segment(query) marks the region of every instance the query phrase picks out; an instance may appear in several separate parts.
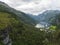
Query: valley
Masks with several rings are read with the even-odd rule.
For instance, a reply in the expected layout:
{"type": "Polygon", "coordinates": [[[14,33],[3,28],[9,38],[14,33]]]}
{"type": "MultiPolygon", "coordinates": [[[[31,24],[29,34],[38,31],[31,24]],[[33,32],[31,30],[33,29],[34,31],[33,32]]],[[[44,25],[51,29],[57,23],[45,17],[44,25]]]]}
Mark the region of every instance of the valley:
{"type": "Polygon", "coordinates": [[[41,14],[40,14],[36,16],[24,13],[25,12],[19,11],[11,7],[5,3],[0,1],[0,45],[60,45],[60,11],[58,10],[47,10],[41,14]]]}

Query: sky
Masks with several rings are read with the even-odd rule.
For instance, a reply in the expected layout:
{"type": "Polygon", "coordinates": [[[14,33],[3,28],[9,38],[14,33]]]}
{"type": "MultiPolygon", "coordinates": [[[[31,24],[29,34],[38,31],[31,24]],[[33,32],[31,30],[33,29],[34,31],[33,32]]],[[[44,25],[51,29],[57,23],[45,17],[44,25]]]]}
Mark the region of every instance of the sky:
{"type": "Polygon", "coordinates": [[[37,15],[45,11],[46,10],[60,10],[60,0],[0,0],[1,1],[2,1],[6,3],[10,6],[14,8],[23,12],[35,15],[37,15]]]}

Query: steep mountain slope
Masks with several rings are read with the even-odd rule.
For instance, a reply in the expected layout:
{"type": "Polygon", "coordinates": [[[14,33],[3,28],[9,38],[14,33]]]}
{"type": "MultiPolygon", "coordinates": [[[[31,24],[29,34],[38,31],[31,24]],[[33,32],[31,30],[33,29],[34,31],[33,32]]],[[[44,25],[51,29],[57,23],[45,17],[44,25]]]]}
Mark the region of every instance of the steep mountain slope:
{"type": "Polygon", "coordinates": [[[30,19],[30,17],[28,17],[27,15],[25,15],[26,14],[18,11],[18,12],[15,9],[13,9],[6,5],[5,3],[2,2],[0,3],[0,45],[43,45],[43,40],[44,40],[43,32],[40,32],[40,30],[36,29],[33,25],[32,23],[34,22],[31,23],[31,22],[28,21],[31,21],[32,19],[30,19]],[[26,22],[25,20],[27,20],[26,22]],[[31,26],[30,24],[32,24],[31,26]],[[20,14],[18,15],[18,14],[20,14]],[[24,19],[22,20],[22,19],[24,19]],[[29,23],[27,24],[27,23],[29,23]],[[24,14],[24,15],[23,15],[24,14]],[[30,23],[30,24],[29,24],[30,23]]]}
{"type": "Polygon", "coordinates": [[[5,12],[11,13],[18,16],[23,23],[32,24],[30,25],[35,25],[37,23],[36,20],[35,20],[26,14],[20,11],[18,11],[10,7],[3,2],[0,2],[0,11],[5,12]]]}
{"type": "MultiPolygon", "coordinates": [[[[29,45],[30,44],[32,45],[32,44],[35,44],[36,41],[35,41],[36,39],[34,39],[34,43],[32,43],[33,42],[33,38],[37,38],[38,39],[38,37],[35,36],[35,35],[38,35],[38,33],[39,31],[31,25],[29,25],[28,24],[27,25],[25,23],[21,22],[22,21],[17,18],[18,17],[12,14],[6,13],[6,12],[0,12],[0,45],[3,45],[4,44],[5,45],[5,44],[9,44],[9,41],[11,43],[12,42],[12,45],[26,45],[26,44],[29,45]],[[6,41],[5,42],[2,42],[2,41],[4,41],[4,40],[8,40],[8,42],[6,41]],[[10,41],[10,38],[12,41],[10,41]],[[8,35],[9,35],[9,38],[8,35]],[[5,39],[8,38],[8,39],[5,39]],[[29,40],[31,40],[29,41],[29,40]],[[36,30],[37,30],[37,31],[36,30]],[[34,36],[34,37],[33,36],[34,36]],[[2,42],[2,43],[1,43],[2,42]]],[[[40,36],[40,35],[39,35],[40,36]]],[[[38,40],[37,40],[38,41],[38,40]]],[[[36,43],[37,44],[37,43],[36,43]]]]}

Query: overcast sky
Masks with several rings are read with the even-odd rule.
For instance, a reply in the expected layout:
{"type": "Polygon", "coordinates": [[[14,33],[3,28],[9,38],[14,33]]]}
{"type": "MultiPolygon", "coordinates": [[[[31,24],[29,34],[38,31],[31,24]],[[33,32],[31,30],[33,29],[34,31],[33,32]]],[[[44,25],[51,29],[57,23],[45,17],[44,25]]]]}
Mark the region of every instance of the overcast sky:
{"type": "Polygon", "coordinates": [[[0,0],[1,1],[5,2],[12,7],[18,10],[22,11],[26,13],[35,14],[35,15],[40,13],[46,10],[51,10],[49,9],[55,10],[60,9],[60,0],[0,0]]]}

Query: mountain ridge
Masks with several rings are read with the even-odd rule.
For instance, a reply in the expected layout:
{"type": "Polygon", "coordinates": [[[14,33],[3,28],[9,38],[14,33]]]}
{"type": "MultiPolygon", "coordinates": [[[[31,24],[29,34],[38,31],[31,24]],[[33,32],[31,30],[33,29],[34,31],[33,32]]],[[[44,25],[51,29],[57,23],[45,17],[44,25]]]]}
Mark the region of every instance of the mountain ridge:
{"type": "Polygon", "coordinates": [[[38,16],[32,16],[31,14],[31,18],[32,17],[40,22],[43,21],[49,22],[50,17],[51,18],[54,18],[56,15],[60,13],[60,10],[47,10],[45,11],[41,14],[36,15],[38,16]]]}
{"type": "Polygon", "coordinates": [[[12,9],[12,8],[8,7],[7,8],[3,5],[0,4],[0,45],[37,45],[37,44],[43,44],[41,40],[38,41],[37,39],[42,39],[43,40],[42,38],[43,36],[40,35],[40,30],[37,29],[37,28],[34,27],[35,24],[34,23],[33,19],[31,19],[31,17],[27,16],[26,14],[22,12],[22,13],[14,9],[12,9]],[[33,21],[33,22],[32,21],[33,21]],[[40,36],[41,36],[41,37],[40,36]],[[40,38],[39,37],[40,37],[40,38]],[[40,43],[41,42],[41,43],[40,43]]]}
{"type": "Polygon", "coordinates": [[[38,22],[35,21],[37,20],[35,20],[23,12],[17,10],[10,7],[6,4],[4,2],[0,2],[0,11],[5,12],[11,13],[19,17],[21,20],[22,21],[25,23],[29,24],[34,25],[38,22]],[[34,24],[34,23],[35,23],[35,24],[34,24]]]}

